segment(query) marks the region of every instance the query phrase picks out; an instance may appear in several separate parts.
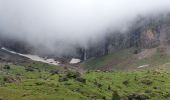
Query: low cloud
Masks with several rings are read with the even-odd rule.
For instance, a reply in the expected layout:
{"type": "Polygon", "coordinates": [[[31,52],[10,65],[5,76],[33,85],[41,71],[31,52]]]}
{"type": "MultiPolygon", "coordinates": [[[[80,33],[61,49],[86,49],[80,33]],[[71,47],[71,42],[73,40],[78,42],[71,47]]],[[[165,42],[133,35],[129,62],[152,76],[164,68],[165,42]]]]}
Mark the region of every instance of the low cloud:
{"type": "Polygon", "coordinates": [[[97,42],[101,40],[108,32],[108,30],[114,31],[115,30],[126,30],[131,23],[129,23],[139,15],[145,16],[160,13],[167,12],[170,8],[170,0],[0,0],[0,34],[4,34],[10,37],[23,40],[28,42],[39,50],[51,52],[55,52],[55,53],[60,55],[68,53],[68,54],[74,51],[74,46],[77,46],[87,48],[90,42],[97,42]]]}

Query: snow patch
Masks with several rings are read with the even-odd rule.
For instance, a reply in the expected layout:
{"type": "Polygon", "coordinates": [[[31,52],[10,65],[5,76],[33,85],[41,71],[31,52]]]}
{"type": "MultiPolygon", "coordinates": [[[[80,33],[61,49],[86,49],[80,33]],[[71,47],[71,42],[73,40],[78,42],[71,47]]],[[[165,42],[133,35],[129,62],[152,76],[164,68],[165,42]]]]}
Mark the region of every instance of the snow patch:
{"type": "Polygon", "coordinates": [[[81,60],[80,59],[72,58],[70,62],[70,64],[76,64],[80,62],[81,60]]]}
{"type": "Polygon", "coordinates": [[[34,61],[38,61],[41,62],[55,65],[59,65],[60,62],[53,60],[55,59],[49,58],[51,59],[46,59],[37,55],[25,54],[18,53],[7,49],[8,48],[2,47],[1,49],[13,54],[17,54],[24,57],[28,58],[34,61]]]}
{"type": "Polygon", "coordinates": [[[139,68],[149,67],[148,63],[147,65],[143,65],[138,67],[139,68]]]}
{"type": "Polygon", "coordinates": [[[3,47],[1,49],[11,53],[14,54],[19,54],[13,51],[11,51],[3,47]]]}

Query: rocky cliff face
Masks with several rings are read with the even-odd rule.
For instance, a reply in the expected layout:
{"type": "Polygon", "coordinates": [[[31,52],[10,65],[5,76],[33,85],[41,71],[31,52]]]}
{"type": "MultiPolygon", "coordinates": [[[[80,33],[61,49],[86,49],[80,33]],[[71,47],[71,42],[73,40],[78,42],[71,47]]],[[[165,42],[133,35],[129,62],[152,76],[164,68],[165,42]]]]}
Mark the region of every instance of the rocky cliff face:
{"type": "Polygon", "coordinates": [[[168,15],[153,17],[141,17],[136,20],[126,33],[117,32],[109,35],[105,37],[105,41],[100,42],[99,45],[92,46],[92,47],[86,50],[83,51],[85,52],[81,52],[82,55],[87,57],[82,57],[82,59],[84,58],[88,58],[101,56],[109,54],[111,52],[124,48],[129,48],[133,47],[140,51],[142,49],[149,49],[161,46],[167,47],[170,43],[170,14],[166,14],[168,15]]]}
{"type": "Polygon", "coordinates": [[[139,31],[135,32],[130,33],[133,35],[131,36],[136,35],[138,36],[133,38],[132,37],[131,41],[133,45],[132,46],[143,49],[146,48],[151,48],[156,47],[162,45],[167,45],[169,44],[170,36],[170,22],[169,24],[167,20],[167,22],[160,23],[162,22],[156,24],[156,21],[149,24],[150,25],[145,25],[139,29],[137,30],[139,31]]]}

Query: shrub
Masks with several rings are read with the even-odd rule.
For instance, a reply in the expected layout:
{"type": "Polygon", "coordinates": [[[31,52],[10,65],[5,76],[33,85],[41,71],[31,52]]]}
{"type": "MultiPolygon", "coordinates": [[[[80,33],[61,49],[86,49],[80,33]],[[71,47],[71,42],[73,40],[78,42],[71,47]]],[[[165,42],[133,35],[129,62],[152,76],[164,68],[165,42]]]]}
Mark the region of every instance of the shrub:
{"type": "Polygon", "coordinates": [[[3,100],[3,97],[0,97],[0,100],[3,100]]]}
{"type": "Polygon", "coordinates": [[[106,100],[106,96],[103,96],[102,99],[105,100],[106,100]]]}
{"type": "Polygon", "coordinates": [[[137,48],[133,51],[133,54],[137,54],[141,52],[141,49],[137,48]]]}
{"type": "Polygon", "coordinates": [[[39,82],[34,83],[37,85],[42,85],[46,83],[42,82],[39,81],[39,82]]]}
{"type": "Polygon", "coordinates": [[[20,80],[22,80],[18,77],[6,76],[5,76],[3,80],[4,82],[11,83],[16,82],[20,80]]]}
{"type": "Polygon", "coordinates": [[[143,80],[140,82],[146,85],[151,85],[153,82],[150,80],[143,80]]]}
{"type": "Polygon", "coordinates": [[[59,82],[69,81],[68,80],[68,78],[66,77],[59,77],[59,82]]]}
{"type": "Polygon", "coordinates": [[[10,69],[10,65],[6,65],[2,68],[9,70],[10,69]]]}
{"type": "Polygon", "coordinates": [[[139,95],[141,94],[133,94],[128,96],[128,100],[145,100],[149,99],[149,97],[143,94],[139,95]]]}
{"type": "Polygon", "coordinates": [[[109,84],[108,89],[109,90],[111,90],[111,86],[109,84]]]}
{"type": "Polygon", "coordinates": [[[53,75],[58,74],[59,74],[59,70],[53,70],[49,72],[53,75]]]}
{"type": "Polygon", "coordinates": [[[68,72],[66,75],[67,78],[74,78],[75,79],[80,77],[82,75],[78,72],[68,72]]]}
{"type": "Polygon", "coordinates": [[[103,85],[95,81],[94,83],[98,88],[99,86],[99,88],[103,86],[103,85]]]}
{"type": "Polygon", "coordinates": [[[126,80],[122,82],[124,83],[123,84],[127,86],[129,83],[129,82],[130,81],[126,80]]]}
{"type": "Polygon", "coordinates": [[[80,77],[75,79],[77,80],[77,81],[82,83],[86,83],[86,79],[80,77]]]}
{"type": "Polygon", "coordinates": [[[112,98],[112,100],[121,100],[121,98],[117,91],[113,91],[112,98]]]}
{"type": "Polygon", "coordinates": [[[33,68],[29,66],[30,67],[26,67],[25,70],[28,72],[33,72],[34,70],[34,68],[33,68]]]}

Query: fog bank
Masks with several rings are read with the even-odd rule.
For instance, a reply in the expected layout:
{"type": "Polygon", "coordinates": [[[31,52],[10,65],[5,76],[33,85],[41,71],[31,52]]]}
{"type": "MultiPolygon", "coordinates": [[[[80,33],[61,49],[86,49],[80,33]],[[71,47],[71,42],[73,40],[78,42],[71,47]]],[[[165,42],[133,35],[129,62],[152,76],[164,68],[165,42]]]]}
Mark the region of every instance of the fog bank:
{"type": "Polygon", "coordinates": [[[113,34],[115,30],[124,31],[128,30],[128,26],[130,26],[131,22],[135,18],[140,15],[144,16],[167,12],[170,10],[170,0],[0,0],[0,34],[4,34],[10,37],[26,41],[32,45],[38,50],[42,50],[43,52],[47,52],[54,53],[58,55],[74,53],[76,45],[77,46],[85,48],[88,48],[89,44],[101,41],[106,34],[111,31],[113,34]]]}

